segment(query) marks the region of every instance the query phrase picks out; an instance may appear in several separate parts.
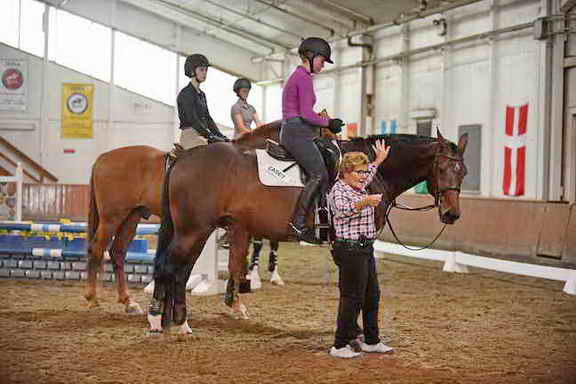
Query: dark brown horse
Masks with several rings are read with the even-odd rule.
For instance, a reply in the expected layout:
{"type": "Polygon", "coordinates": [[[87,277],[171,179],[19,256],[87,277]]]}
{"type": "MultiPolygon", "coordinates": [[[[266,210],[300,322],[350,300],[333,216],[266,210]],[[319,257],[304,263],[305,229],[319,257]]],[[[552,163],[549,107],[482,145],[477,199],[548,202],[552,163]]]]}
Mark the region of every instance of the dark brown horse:
{"type": "MultiPolygon", "coordinates": [[[[230,245],[229,268],[233,282],[233,308],[240,313],[244,311],[238,294],[240,285],[244,282],[246,272],[244,268],[250,235],[277,240],[286,240],[290,238],[289,223],[301,189],[292,187],[266,187],[258,181],[257,162],[254,152],[226,142],[204,147],[198,147],[178,159],[168,173],[163,189],[162,221],[155,263],[155,288],[148,316],[151,331],[157,332],[172,321],[181,326],[183,331],[189,330],[186,319],[186,305],[185,286],[189,275],[206,241],[214,229],[220,226],[228,226],[230,230],[230,245]]],[[[467,135],[462,136],[456,145],[444,139],[438,131],[438,139],[411,135],[393,135],[375,136],[365,139],[361,138],[339,143],[343,152],[360,151],[366,153],[372,161],[375,157],[371,146],[377,139],[383,139],[391,148],[389,157],[379,168],[376,177],[369,187],[372,193],[382,193],[388,203],[408,189],[425,180],[438,204],[440,221],[451,224],[460,217],[459,200],[460,186],[466,172],[463,156],[467,141],[467,135]]],[[[376,211],[378,229],[384,225],[385,204],[381,204],[376,211]]]]}
{"type": "MultiPolygon", "coordinates": [[[[124,262],[128,246],[135,236],[137,225],[142,218],[147,218],[151,215],[161,216],[161,188],[165,173],[166,153],[150,146],[131,146],[113,150],[100,155],[93,165],[90,183],[90,201],[87,236],[88,246],[88,288],[85,296],[91,306],[98,306],[96,291],[97,276],[101,268],[104,253],[108,248],[116,279],[119,303],[125,304],[126,313],[143,313],[138,303],[134,302],[129,295],[125,279],[124,262]]],[[[239,148],[264,148],[266,139],[278,140],[281,121],[275,121],[246,133],[234,141],[239,148]]]]}

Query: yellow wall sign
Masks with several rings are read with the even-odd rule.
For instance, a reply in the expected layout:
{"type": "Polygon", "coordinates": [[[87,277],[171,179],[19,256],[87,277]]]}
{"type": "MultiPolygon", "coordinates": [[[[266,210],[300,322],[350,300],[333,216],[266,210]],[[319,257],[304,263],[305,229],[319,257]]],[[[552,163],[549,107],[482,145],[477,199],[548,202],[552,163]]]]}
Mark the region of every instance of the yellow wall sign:
{"type": "Polygon", "coordinates": [[[63,83],[62,92],[62,115],[61,138],[93,138],[93,124],[92,117],[94,84],[63,83]]]}

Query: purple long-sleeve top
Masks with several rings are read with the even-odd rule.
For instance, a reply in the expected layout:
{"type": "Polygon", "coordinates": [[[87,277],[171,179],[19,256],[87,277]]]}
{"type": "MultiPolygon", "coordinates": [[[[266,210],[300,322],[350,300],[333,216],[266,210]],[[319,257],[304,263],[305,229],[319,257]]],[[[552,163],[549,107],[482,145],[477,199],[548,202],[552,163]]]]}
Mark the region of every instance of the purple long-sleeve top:
{"type": "Polygon", "coordinates": [[[316,97],[314,92],[312,76],[303,66],[298,66],[285,84],[282,97],[282,111],[284,120],[295,117],[300,117],[312,125],[327,127],[330,120],[319,116],[314,112],[313,107],[316,101],[316,97]]]}

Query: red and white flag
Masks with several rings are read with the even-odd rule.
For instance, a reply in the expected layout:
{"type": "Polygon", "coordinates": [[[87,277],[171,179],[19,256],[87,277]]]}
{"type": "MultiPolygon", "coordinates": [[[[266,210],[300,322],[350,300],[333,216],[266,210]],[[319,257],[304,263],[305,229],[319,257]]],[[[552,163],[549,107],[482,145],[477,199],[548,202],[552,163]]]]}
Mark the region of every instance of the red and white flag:
{"type": "Polygon", "coordinates": [[[504,153],[504,165],[503,194],[511,196],[522,196],[525,192],[526,151],[526,140],[528,107],[528,103],[518,107],[508,106],[506,108],[505,144],[504,153]]]}

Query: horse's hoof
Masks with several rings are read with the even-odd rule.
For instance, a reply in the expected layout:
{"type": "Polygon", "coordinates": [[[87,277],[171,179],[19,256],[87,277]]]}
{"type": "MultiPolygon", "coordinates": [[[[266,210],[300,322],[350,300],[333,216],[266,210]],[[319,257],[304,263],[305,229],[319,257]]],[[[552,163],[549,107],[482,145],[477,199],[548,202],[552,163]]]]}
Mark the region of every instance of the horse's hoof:
{"type": "Polygon", "coordinates": [[[280,286],[284,286],[285,284],[281,277],[278,273],[277,271],[274,271],[271,277],[270,281],[272,284],[280,286]]]}
{"type": "Polygon", "coordinates": [[[144,312],[138,303],[134,302],[127,304],[125,310],[127,314],[134,315],[140,315],[144,314],[144,312]]]}
{"type": "Polygon", "coordinates": [[[239,308],[235,308],[235,314],[237,319],[240,320],[248,320],[249,318],[249,316],[247,308],[244,304],[240,304],[239,308]]]}
{"type": "Polygon", "coordinates": [[[179,334],[182,335],[190,335],[194,333],[188,324],[187,319],[179,328],[179,334]]]}
{"type": "Polygon", "coordinates": [[[159,336],[163,334],[163,330],[154,330],[150,329],[149,331],[148,329],[148,336],[159,336]]]}
{"type": "Polygon", "coordinates": [[[254,266],[254,268],[250,271],[249,275],[250,285],[251,290],[253,290],[260,289],[262,285],[258,270],[258,266],[254,266]]]}
{"type": "Polygon", "coordinates": [[[154,285],[155,287],[154,281],[152,281],[144,288],[144,292],[147,294],[152,295],[154,292],[154,285]]]}
{"type": "Polygon", "coordinates": [[[89,300],[87,307],[91,310],[95,310],[100,308],[100,305],[98,301],[92,300],[90,302],[89,300]]]}

